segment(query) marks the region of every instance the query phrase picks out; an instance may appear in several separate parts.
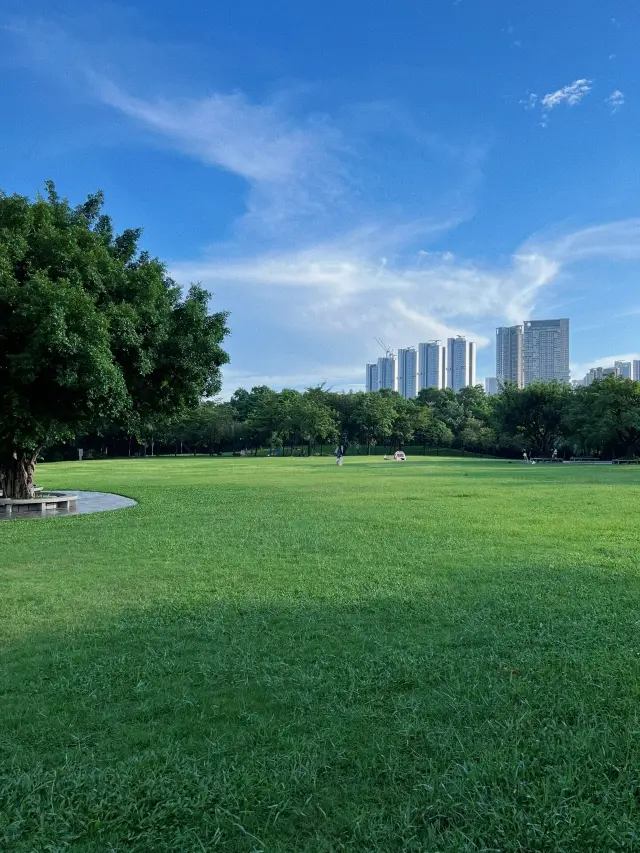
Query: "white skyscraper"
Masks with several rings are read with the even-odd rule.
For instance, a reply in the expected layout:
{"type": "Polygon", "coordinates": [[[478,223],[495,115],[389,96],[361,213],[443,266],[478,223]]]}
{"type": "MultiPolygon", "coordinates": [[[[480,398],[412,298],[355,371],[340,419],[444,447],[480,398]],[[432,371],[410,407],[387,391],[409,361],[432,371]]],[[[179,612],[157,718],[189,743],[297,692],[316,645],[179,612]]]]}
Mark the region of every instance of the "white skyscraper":
{"type": "Polygon", "coordinates": [[[569,352],[569,319],[539,320],[526,321],[524,325],[524,347],[523,362],[524,386],[536,381],[544,381],[557,380],[561,382],[570,383],[569,352]]]}
{"type": "Polygon", "coordinates": [[[404,398],[411,399],[417,397],[417,377],[418,355],[414,347],[410,347],[398,350],[398,381],[397,390],[404,398]]]}
{"type": "Polygon", "coordinates": [[[447,387],[457,392],[463,387],[475,385],[475,342],[467,341],[465,337],[460,336],[456,338],[448,338],[447,343],[447,387]]]}
{"type": "Polygon", "coordinates": [[[496,378],[502,382],[511,382],[521,389],[523,382],[523,330],[521,325],[509,327],[501,327],[496,330],[496,378]]]}
{"type": "Polygon", "coordinates": [[[377,363],[368,363],[366,366],[366,391],[369,392],[378,390],[378,367],[377,363]]]}
{"type": "Polygon", "coordinates": [[[446,347],[442,346],[440,341],[429,341],[431,342],[420,343],[418,348],[419,356],[418,389],[431,388],[443,389],[446,385],[447,373],[447,351],[446,347]]]}
{"type": "Polygon", "coordinates": [[[485,377],[485,393],[489,395],[494,395],[499,393],[499,382],[498,378],[494,377],[485,377]]]}
{"type": "Polygon", "coordinates": [[[632,379],[635,381],[640,381],[640,360],[634,360],[632,363],[632,379]]]}
{"type": "Polygon", "coordinates": [[[628,379],[632,379],[633,370],[632,366],[632,362],[616,361],[614,365],[617,371],[617,375],[623,378],[628,379]]]}
{"type": "Polygon", "coordinates": [[[378,382],[378,390],[384,389],[397,390],[397,365],[395,356],[391,354],[387,354],[387,356],[379,358],[377,362],[378,382]]]}

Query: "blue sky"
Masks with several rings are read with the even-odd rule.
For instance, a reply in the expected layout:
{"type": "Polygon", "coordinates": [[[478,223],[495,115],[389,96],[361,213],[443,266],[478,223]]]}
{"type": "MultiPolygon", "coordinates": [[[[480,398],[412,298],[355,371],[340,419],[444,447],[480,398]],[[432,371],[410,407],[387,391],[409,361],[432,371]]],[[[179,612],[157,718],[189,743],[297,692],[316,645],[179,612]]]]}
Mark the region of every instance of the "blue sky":
{"type": "Polygon", "coordinates": [[[479,342],[478,377],[494,374],[494,327],[547,316],[571,317],[574,378],[617,357],[640,357],[640,254],[639,83],[640,7],[628,0],[491,0],[358,0],[309,4],[291,0],[130,4],[52,3],[5,0],[0,25],[0,189],[34,196],[48,177],[74,202],[100,187],[118,227],[144,226],[143,246],[164,259],[178,282],[200,281],[214,293],[212,306],[231,310],[230,365],[225,372],[225,395],[240,385],[306,386],[323,380],[337,390],[363,384],[364,363],[379,356],[375,335],[396,348],[464,332],[479,342]]]}

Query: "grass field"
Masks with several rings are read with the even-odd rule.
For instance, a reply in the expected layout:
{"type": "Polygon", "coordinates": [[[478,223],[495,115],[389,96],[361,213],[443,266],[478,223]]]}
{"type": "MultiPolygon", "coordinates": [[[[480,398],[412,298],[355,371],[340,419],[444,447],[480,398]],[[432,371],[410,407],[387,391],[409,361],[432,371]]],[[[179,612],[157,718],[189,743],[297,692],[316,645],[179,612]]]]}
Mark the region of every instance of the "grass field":
{"type": "Polygon", "coordinates": [[[517,851],[571,853],[640,850],[640,470],[428,460],[402,465],[348,457],[340,470],[329,460],[177,459],[62,464],[39,467],[36,481],[45,486],[113,491],[139,499],[138,508],[91,516],[0,523],[0,850],[15,853],[78,853],[207,851],[280,853],[517,851]]]}

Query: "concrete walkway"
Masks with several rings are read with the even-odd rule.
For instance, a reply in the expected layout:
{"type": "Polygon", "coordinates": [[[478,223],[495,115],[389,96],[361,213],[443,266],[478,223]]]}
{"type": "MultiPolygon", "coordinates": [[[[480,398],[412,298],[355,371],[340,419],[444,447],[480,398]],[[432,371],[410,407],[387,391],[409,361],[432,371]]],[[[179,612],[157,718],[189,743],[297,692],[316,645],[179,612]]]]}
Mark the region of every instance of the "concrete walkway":
{"type": "Polygon", "coordinates": [[[135,506],[137,502],[131,499],[115,494],[73,490],[56,490],[60,494],[78,495],[75,507],[70,509],[48,510],[45,515],[39,511],[19,512],[8,515],[0,512],[0,520],[18,520],[78,515],[103,512],[135,506]]]}

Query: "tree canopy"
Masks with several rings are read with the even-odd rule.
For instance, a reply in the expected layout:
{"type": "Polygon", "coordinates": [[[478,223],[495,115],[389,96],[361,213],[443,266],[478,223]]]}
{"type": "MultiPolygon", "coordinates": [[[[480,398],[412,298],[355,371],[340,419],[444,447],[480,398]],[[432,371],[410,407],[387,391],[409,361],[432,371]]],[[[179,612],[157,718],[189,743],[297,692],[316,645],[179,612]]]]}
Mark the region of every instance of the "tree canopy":
{"type": "Polygon", "coordinates": [[[220,389],[220,366],[229,360],[222,346],[227,330],[225,313],[209,314],[209,294],[199,286],[191,286],[185,296],[168,274],[164,263],[138,248],[141,229],[128,229],[116,235],[110,218],[102,213],[103,196],[97,192],[76,208],[58,196],[53,183],[46,184],[46,195],[34,199],[0,193],[0,485],[6,496],[23,497],[31,493],[36,455],[44,448],[109,423],[126,424],[131,430],[152,418],[195,407],[203,396],[215,395],[220,389]]]}

